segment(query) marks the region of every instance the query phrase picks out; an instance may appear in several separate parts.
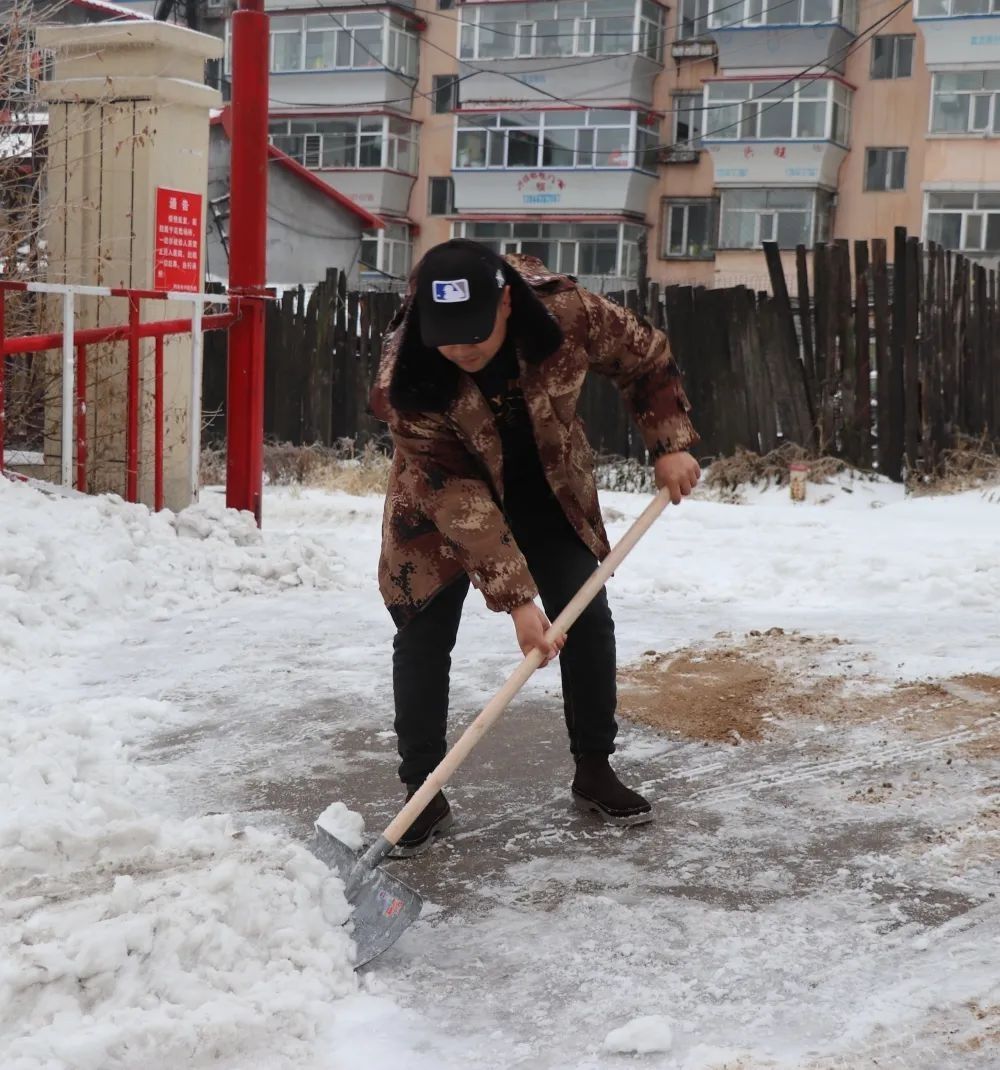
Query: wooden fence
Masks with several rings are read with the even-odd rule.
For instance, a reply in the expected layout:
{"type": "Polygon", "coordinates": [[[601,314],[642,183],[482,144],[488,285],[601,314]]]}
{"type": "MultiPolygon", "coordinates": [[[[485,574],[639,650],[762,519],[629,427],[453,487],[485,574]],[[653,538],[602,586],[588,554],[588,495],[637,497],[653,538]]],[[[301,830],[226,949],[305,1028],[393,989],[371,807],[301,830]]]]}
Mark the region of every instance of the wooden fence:
{"type": "MultiPolygon", "coordinates": [[[[805,247],[797,249],[797,301],[791,301],[777,246],[764,246],[772,293],[733,288],[656,287],[606,296],[628,305],[668,331],[702,437],[701,457],[731,454],[738,446],[764,453],[789,440],[901,479],[905,471],[930,470],[960,435],[1000,439],[1000,293],[996,272],[931,244],[926,247],[899,228],[890,260],[885,240],[853,242],[841,241],[815,247],[811,274],[805,247]]],[[[333,271],[309,293],[290,290],[268,310],[264,429],[269,437],[295,443],[332,443],[344,437],[360,441],[379,436],[384,429],[367,414],[368,395],[381,354],[383,334],[400,305],[397,293],[347,291],[345,277],[333,271]]],[[[642,458],[645,449],[612,384],[592,376],[584,392],[580,410],[595,449],[608,454],[642,458]]],[[[208,435],[224,436],[225,353],[217,350],[206,355],[205,406],[214,417],[208,435]]],[[[226,344],[220,331],[206,340],[209,347],[226,344]]]]}

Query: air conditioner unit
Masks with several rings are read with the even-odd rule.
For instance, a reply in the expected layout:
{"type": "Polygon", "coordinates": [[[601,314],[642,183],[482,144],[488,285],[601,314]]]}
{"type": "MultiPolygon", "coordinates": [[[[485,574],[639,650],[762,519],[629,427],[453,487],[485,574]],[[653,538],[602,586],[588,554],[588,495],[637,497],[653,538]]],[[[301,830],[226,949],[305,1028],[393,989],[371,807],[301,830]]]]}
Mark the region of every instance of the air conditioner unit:
{"type": "Polygon", "coordinates": [[[230,6],[229,0],[204,0],[204,9],[206,13],[218,15],[227,12],[230,6]]]}

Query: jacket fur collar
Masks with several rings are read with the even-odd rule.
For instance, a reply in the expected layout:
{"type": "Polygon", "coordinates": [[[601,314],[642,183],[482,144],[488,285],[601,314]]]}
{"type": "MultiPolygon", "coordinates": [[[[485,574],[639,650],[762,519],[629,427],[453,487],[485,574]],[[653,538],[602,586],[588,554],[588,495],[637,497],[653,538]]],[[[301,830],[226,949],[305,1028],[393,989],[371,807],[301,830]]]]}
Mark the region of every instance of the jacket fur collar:
{"type": "MultiPolygon", "coordinates": [[[[398,411],[444,412],[456,398],[461,370],[437,351],[424,346],[420,337],[418,311],[409,295],[391,327],[398,332],[397,350],[389,386],[389,404],[398,411]]],[[[574,286],[576,282],[569,277],[548,272],[540,260],[533,257],[514,255],[505,258],[505,272],[511,291],[512,307],[508,330],[524,360],[533,364],[540,363],[561,347],[563,340],[562,328],[538,295],[556,292],[574,286]]]]}

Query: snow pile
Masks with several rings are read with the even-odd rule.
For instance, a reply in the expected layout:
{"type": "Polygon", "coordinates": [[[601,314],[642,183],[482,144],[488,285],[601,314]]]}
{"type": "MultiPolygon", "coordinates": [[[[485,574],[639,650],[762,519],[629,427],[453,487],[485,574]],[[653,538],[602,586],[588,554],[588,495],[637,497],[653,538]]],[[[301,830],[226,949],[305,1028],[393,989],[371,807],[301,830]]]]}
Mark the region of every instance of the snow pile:
{"type": "Polygon", "coordinates": [[[634,1018],[625,1025],[609,1033],[605,1039],[603,1048],[606,1052],[643,1054],[660,1053],[670,1050],[673,1044],[673,1032],[671,1024],[665,1017],[656,1014],[634,1018]]]}
{"type": "Polygon", "coordinates": [[[116,615],[133,613],[166,617],[181,609],[213,604],[235,593],[256,593],[300,586],[331,587],[340,568],[338,560],[312,540],[291,536],[274,546],[265,543],[250,514],[227,510],[218,502],[196,505],[176,514],[165,511],[158,514],[114,496],[64,496],[0,479],[0,663],[60,650],[57,632],[73,632],[116,615]]]}
{"type": "MultiPolygon", "coordinates": [[[[356,991],[350,938],[341,926],[348,913],[339,880],[301,849],[249,831],[237,839],[227,833],[223,818],[162,826],[119,875],[123,861],[93,870],[67,901],[40,909],[30,893],[6,903],[0,980],[0,1025],[6,1070],[33,1070],[53,1066],[98,1070],[139,1066],[308,1066],[317,1035],[330,1023],[333,1002],[356,991]]],[[[52,899],[67,889],[45,881],[38,893],[52,899]]]]}
{"type": "Polygon", "coordinates": [[[156,515],[115,498],[69,496],[0,480],[0,902],[0,1062],[5,1070],[112,1070],[140,1066],[285,1070],[313,1067],[345,995],[362,999],[354,973],[348,908],[340,879],[299,845],[250,829],[237,833],[226,816],[171,817],[167,776],[131,752],[154,734],[189,726],[190,713],[177,704],[141,694],[141,682],[114,674],[124,638],[137,621],[216,604],[239,593],[277,594],[292,586],[331,586],[339,564],[315,543],[291,533],[273,546],[263,541],[251,518],[211,505],[156,515]],[[73,634],[89,639],[74,657],[73,634]],[[68,655],[55,665],[51,653],[68,655]]]}
{"type": "Polygon", "coordinates": [[[252,829],[236,833],[224,815],[178,820],[151,813],[149,801],[167,796],[165,777],[151,766],[134,763],[124,742],[177,719],[181,712],[162,701],[122,698],[111,701],[64,702],[0,721],[0,1041],[5,1070],[29,1070],[53,1066],[98,1070],[143,1065],[248,1067],[266,1051],[268,1067],[304,1066],[320,1032],[329,1026],[335,1001],[358,990],[352,969],[353,947],[344,923],[350,916],[340,879],[302,848],[252,829]]]}
{"type": "Polygon", "coordinates": [[[354,851],[360,850],[363,844],[364,820],[361,814],[349,810],[343,802],[334,802],[316,819],[316,824],[354,851]]]}

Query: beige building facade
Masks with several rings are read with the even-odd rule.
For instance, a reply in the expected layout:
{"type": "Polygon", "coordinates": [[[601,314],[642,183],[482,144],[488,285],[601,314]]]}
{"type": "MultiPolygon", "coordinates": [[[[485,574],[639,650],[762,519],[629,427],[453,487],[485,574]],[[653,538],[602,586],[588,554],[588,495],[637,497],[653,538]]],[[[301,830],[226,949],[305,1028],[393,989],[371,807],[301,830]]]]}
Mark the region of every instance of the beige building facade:
{"type": "Polygon", "coordinates": [[[424,249],[451,236],[475,237],[501,251],[530,252],[598,287],[613,288],[638,277],[644,244],[648,276],[661,283],[767,286],[761,242],[776,239],[790,261],[797,243],[892,236],[895,225],[990,262],[1000,255],[1000,0],[688,0],[674,8],[649,0],[426,1],[424,5],[272,0],[271,133],[273,143],[387,224],[361,243],[362,276],[368,283],[398,284],[424,249]]]}

